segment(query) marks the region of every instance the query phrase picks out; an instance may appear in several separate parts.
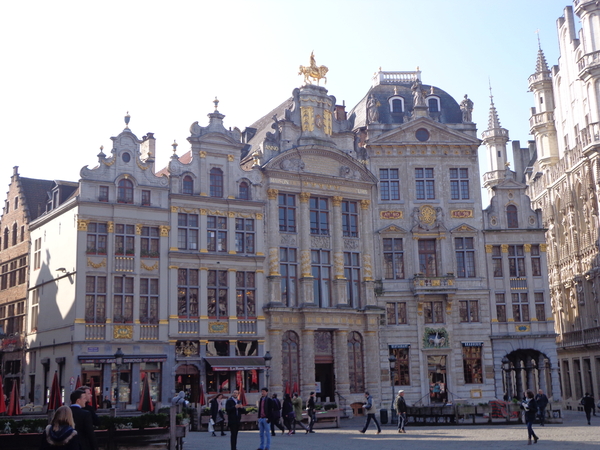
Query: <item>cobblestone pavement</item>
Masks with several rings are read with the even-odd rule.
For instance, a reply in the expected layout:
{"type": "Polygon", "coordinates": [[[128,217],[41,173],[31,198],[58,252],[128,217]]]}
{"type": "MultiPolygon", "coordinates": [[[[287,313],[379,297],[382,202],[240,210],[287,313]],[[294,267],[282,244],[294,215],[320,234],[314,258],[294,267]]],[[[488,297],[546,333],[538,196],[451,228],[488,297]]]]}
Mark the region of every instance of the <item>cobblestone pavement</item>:
{"type": "MultiPolygon", "coordinates": [[[[376,435],[376,427],[372,424],[364,436],[357,431],[363,427],[365,417],[342,420],[340,429],[319,429],[313,434],[306,434],[301,430],[291,436],[282,436],[280,430],[271,441],[271,449],[308,450],[324,449],[331,450],[397,450],[401,448],[424,450],[465,450],[466,445],[471,450],[513,449],[527,445],[527,431],[525,425],[520,424],[504,425],[448,425],[430,426],[410,425],[406,427],[407,434],[398,434],[395,425],[382,425],[382,434],[376,435]]],[[[534,425],[534,430],[540,439],[536,447],[531,447],[537,450],[548,449],[565,450],[574,449],[600,449],[600,415],[592,418],[592,426],[587,425],[584,412],[563,411],[564,424],[534,425]]],[[[229,450],[229,433],[224,437],[211,437],[207,432],[189,432],[186,438],[183,450],[194,450],[209,447],[216,450],[229,450]]],[[[238,438],[238,450],[256,450],[259,446],[259,438],[258,431],[240,431],[238,438]]]]}

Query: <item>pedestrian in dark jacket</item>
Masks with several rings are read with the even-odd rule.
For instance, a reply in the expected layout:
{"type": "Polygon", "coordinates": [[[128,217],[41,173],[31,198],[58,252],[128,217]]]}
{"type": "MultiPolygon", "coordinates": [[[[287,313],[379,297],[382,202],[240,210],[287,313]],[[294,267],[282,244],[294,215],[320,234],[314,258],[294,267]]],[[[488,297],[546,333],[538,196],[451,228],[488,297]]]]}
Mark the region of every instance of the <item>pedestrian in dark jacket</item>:
{"type": "Polygon", "coordinates": [[[539,389],[535,397],[538,409],[538,417],[540,421],[540,425],[544,427],[545,421],[545,414],[546,416],[545,410],[549,402],[548,397],[544,393],[542,389],[539,389]]]}
{"type": "Polygon", "coordinates": [[[362,430],[359,430],[360,433],[365,433],[372,419],[376,425],[378,430],[376,434],[381,434],[381,428],[379,423],[376,418],[375,413],[376,415],[376,408],[372,396],[370,396],[369,392],[365,392],[366,403],[362,406],[367,415],[367,419],[365,424],[362,430]]]}
{"type": "Polygon", "coordinates": [[[302,415],[303,411],[302,406],[302,400],[296,392],[293,395],[292,403],[294,410],[294,416],[292,424],[293,425],[292,434],[295,434],[296,425],[298,425],[308,432],[309,428],[302,423],[302,415]]]}
{"type": "Polygon", "coordinates": [[[294,407],[290,395],[286,393],[284,395],[282,407],[282,416],[284,425],[288,430],[288,435],[293,434],[292,428],[292,424],[295,416],[294,407]]]}
{"type": "Polygon", "coordinates": [[[237,439],[241,421],[241,415],[246,413],[245,409],[238,398],[239,394],[239,390],[234,390],[231,397],[227,400],[225,408],[228,416],[228,424],[230,432],[230,450],[237,450],[237,439]]]}
{"type": "MultiPolygon", "coordinates": [[[[221,402],[223,398],[223,394],[219,393],[217,396],[210,401],[210,414],[213,421],[213,427],[220,423],[221,436],[227,436],[224,432],[224,424],[225,422],[223,414],[221,410],[221,402]]],[[[216,436],[213,428],[212,436],[216,436]]]]}
{"type": "Polygon", "coordinates": [[[77,431],[74,428],[75,426],[71,409],[67,406],[61,406],[56,410],[51,424],[47,426],[43,434],[43,438],[41,446],[41,450],[55,449],[66,450],[80,450],[80,444],[77,431]]]}
{"type": "Polygon", "coordinates": [[[76,431],[77,431],[81,447],[81,450],[97,450],[98,448],[96,437],[94,431],[92,414],[84,409],[87,400],[87,396],[84,390],[77,389],[70,394],[71,406],[70,406],[73,417],[76,431]]]}
{"type": "Polygon", "coordinates": [[[398,433],[406,433],[405,428],[406,421],[407,415],[407,406],[404,397],[404,390],[399,390],[396,399],[395,403],[395,407],[398,418],[398,433]]]}
{"type": "Polygon", "coordinates": [[[315,392],[310,392],[310,394],[309,399],[308,399],[306,408],[308,415],[309,422],[309,426],[307,430],[306,429],[306,433],[314,433],[313,428],[315,421],[316,423],[315,406],[316,406],[315,401],[315,392]]]}
{"type": "Polygon", "coordinates": [[[273,419],[273,401],[268,395],[268,388],[264,387],[261,390],[261,396],[258,403],[258,421],[260,440],[259,450],[269,450],[271,445],[270,423],[273,419]]]}
{"type": "Polygon", "coordinates": [[[279,428],[282,432],[282,436],[285,432],[285,428],[281,424],[281,413],[282,407],[281,403],[277,397],[277,393],[273,393],[271,398],[272,400],[273,411],[272,412],[272,419],[270,425],[271,432],[271,436],[275,436],[275,427],[279,428]]]}
{"type": "Polygon", "coordinates": [[[589,393],[585,393],[585,395],[581,400],[581,404],[584,408],[588,424],[589,425],[591,425],[591,416],[592,410],[596,409],[595,408],[595,404],[594,399],[589,393]]]}
{"type": "Polygon", "coordinates": [[[532,445],[531,444],[532,437],[535,443],[537,443],[539,439],[537,435],[533,432],[532,426],[537,414],[537,404],[535,400],[533,392],[527,389],[525,397],[521,405],[521,409],[523,409],[525,413],[525,420],[527,425],[528,435],[528,445],[532,445]]]}

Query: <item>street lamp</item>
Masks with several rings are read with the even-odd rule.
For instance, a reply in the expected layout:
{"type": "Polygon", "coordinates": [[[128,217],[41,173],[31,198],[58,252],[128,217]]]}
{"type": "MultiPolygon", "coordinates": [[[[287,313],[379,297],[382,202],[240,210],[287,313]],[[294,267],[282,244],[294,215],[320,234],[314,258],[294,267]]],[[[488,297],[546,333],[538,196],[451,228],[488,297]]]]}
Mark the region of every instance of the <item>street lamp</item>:
{"type": "Polygon", "coordinates": [[[267,366],[266,373],[266,384],[267,390],[269,387],[269,375],[270,363],[272,359],[272,356],[269,351],[267,351],[264,356],[265,364],[267,366]]]}
{"type": "Polygon", "coordinates": [[[117,370],[117,390],[115,398],[116,404],[116,409],[118,410],[119,409],[120,385],[120,373],[121,367],[123,363],[124,357],[125,356],[121,348],[120,349],[119,347],[114,355],[115,359],[115,363],[117,370]]]}
{"type": "Polygon", "coordinates": [[[395,368],[397,359],[392,349],[392,352],[388,359],[390,366],[390,374],[392,390],[391,405],[390,423],[397,423],[395,419],[394,396],[395,387],[394,384],[395,379],[394,378],[395,368]]]}

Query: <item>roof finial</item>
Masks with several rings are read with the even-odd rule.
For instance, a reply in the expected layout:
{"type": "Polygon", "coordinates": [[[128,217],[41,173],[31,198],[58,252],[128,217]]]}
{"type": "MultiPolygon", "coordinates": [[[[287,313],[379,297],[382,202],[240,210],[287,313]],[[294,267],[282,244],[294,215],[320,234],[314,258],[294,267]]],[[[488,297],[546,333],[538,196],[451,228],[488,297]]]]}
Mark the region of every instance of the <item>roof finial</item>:
{"type": "Polygon", "coordinates": [[[176,142],[176,141],[175,139],[172,145],[174,155],[175,154],[177,149],[178,145],[176,142]]]}
{"type": "Polygon", "coordinates": [[[488,81],[490,94],[491,104],[493,104],[493,97],[491,84],[491,80],[488,76],[488,81]]]}
{"type": "Polygon", "coordinates": [[[126,125],[125,129],[128,130],[129,130],[129,125],[128,127],[130,120],[130,116],[128,110],[127,113],[125,117],[124,118],[125,123],[126,125]]]}
{"type": "Polygon", "coordinates": [[[538,49],[541,50],[541,46],[540,37],[539,29],[536,29],[535,34],[536,32],[538,43],[538,49]]]}
{"type": "Polygon", "coordinates": [[[215,100],[213,102],[215,106],[213,107],[215,107],[215,111],[213,112],[218,113],[218,107],[219,101],[217,97],[218,96],[215,96],[215,100]]]}

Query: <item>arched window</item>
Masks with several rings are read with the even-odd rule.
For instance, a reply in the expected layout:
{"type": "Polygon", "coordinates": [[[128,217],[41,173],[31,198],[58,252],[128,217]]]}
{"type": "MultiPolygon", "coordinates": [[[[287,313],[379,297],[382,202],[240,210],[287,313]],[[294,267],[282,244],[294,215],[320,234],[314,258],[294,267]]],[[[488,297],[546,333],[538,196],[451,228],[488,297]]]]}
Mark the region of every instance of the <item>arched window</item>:
{"type": "Polygon", "coordinates": [[[513,205],[509,205],[506,209],[507,221],[507,227],[510,228],[519,228],[517,207],[513,205]]]}
{"type": "Polygon", "coordinates": [[[14,223],[12,229],[12,244],[13,246],[17,244],[18,228],[16,223],[14,223]]]}
{"type": "Polygon", "coordinates": [[[293,331],[287,331],[283,334],[282,345],[282,379],[284,391],[289,387],[290,391],[299,391],[300,382],[299,349],[299,336],[293,331]]]}
{"type": "Polygon", "coordinates": [[[183,178],[182,187],[182,193],[185,194],[191,195],[193,194],[194,182],[191,176],[188,175],[183,178]]]}
{"type": "Polygon", "coordinates": [[[130,180],[122,179],[118,184],[118,197],[117,199],[119,203],[133,203],[133,184],[130,180]]]}
{"type": "Polygon", "coordinates": [[[9,244],[9,230],[7,226],[4,231],[4,249],[7,249],[9,244]]]}
{"type": "Polygon", "coordinates": [[[239,183],[239,190],[238,195],[239,199],[242,199],[249,200],[250,198],[249,186],[247,182],[243,181],[239,183]]]}
{"type": "Polygon", "coordinates": [[[214,197],[223,198],[223,172],[217,168],[213,168],[210,172],[210,196],[214,197]]]}
{"type": "Polygon", "coordinates": [[[427,103],[429,110],[429,112],[439,112],[440,110],[440,101],[438,97],[428,97],[427,99],[427,103]]]}
{"type": "Polygon", "coordinates": [[[348,335],[348,355],[349,373],[350,393],[361,393],[365,391],[364,377],[364,373],[362,336],[357,332],[350,332],[348,335]]]}

